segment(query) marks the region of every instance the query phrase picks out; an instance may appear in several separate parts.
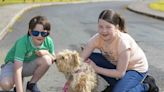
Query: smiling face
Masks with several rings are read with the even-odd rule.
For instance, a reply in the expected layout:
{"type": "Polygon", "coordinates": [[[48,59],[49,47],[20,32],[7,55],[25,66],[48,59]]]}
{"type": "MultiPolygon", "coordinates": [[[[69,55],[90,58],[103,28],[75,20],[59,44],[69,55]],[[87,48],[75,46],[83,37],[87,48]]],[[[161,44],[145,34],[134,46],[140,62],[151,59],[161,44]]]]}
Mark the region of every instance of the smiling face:
{"type": "Polygon", "coordinates": [[[33,30],[30,30],[30,34],[32,38],[33,43],[37,46],[39,46],[44,42],[45,38],[45,37],[42,36],[40,32],[48,32],[45,30],[44,29],[42,24],[36,24],[36,25],[33,30]],[[32,32],[34,30],[39,32],[39,35],[37,36],[33,35],[32,32]]]}
{"type": "Polygon", "coordinates": [[[99,19],[98,26],[98,33],[99,33],[101,38],[106,41],[110,41],[111,40],[115,37],[117,30],[118,30],[116,26],[102,19],[99,19]]]}

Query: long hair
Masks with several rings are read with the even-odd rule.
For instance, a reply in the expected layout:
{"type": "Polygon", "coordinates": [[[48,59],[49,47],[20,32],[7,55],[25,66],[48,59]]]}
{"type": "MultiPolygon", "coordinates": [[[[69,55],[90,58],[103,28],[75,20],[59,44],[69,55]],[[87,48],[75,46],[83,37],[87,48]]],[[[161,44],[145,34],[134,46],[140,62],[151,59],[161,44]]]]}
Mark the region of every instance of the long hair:
{"type": "Polygon", "coordinates": [[[120,31],[126,33],[127,33],[127,32],[125,28],[125,20],[117,13],[110,9],[106,10],[103,10],[100,14],[98,18],[99,19],[97,20],[102,19],[116,26],[118,25],[120,31]]]}

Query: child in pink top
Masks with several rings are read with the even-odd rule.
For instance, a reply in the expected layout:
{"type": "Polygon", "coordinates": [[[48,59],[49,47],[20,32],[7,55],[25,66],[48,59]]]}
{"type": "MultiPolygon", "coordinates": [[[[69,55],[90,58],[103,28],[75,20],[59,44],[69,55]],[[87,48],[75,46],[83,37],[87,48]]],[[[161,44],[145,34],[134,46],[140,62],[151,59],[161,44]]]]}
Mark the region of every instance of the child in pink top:
{"type": "MultiPolygon", "coordinates": [[[[155,80],[150,76],[145,77],[147,74],[148,68],[148,64],[147,59],[143,51],[137,44],[133,38],[126,32],[125,27],[124,19],[117,13],[111,10],[103,10],[99,16],[98,21],[98,33],[93,36],[88,42],[86,46],[81,54],[81,56],[84,60],[85,61],[92,65],[96,72],[106,80],[110,85],[108,88],[108,92],[148,92],[158,92],[159,90],[155,83],[155,80]],[[100,50],[101,53],[94,53],[92,52],[96,49],[100,50]],[[142,83],[142,80],[146,77],[146,78],[142,83]]],[[[106,91],[102,92],[107,92],[107,88],[106,91]]]]}

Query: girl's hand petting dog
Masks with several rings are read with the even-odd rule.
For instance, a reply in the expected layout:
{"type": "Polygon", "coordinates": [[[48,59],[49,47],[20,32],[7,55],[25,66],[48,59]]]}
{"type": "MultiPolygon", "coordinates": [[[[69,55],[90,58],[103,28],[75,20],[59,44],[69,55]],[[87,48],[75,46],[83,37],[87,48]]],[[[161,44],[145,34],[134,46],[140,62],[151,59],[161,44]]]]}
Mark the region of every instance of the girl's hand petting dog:
{"type": "Polygon", "coordinates": [[[96,72],[97,67],[98,67],[91,59],[87,59],[86,62],[87,63],[91,65],[94,69],[96,72]]]}

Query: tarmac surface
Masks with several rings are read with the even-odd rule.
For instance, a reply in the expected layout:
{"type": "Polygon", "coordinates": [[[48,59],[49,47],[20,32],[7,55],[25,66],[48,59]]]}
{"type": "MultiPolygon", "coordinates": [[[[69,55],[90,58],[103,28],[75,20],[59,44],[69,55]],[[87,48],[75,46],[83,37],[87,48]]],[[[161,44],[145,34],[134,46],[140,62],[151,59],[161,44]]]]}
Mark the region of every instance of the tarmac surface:
{"type": "MultiPolygon", "coordinates": [[[[14,23],[19,17],[20,16],[25,12],[33,8],[37,7],[48,6],[58,4],[68,4],[66,3],[42,3],[38,4],[40,3],[36,3],[34,4],[18,4],[2,6],[0,7],[0,11],[1,15],[0,16],[1,21],[0,26],[0,40],[6,35],[9,30],[10,32],[10,29],[14,23]]],[[[142,14],[149,16],[156,17],[154,18],[164,19],[164,12],[162,12],[150,9],[148,5],[150,3],[156,0],[134,0],[135,2],[127,6],[127,10],[128,9],[134,12],[142,14]]],[[[77,2],[70,2],[73,3],[84,3],[91,2],[106,1],[110,1],[108,0],[88,0],[90,1],[85,0],[87,1],[77,2]]]]}
{"type": "MultiPolygon", "coordinates": [[[[10,30],[10,29],[17,19],[25,12],[33,8],[38,7],[47,6],[57,4],[67,4],[65,3],[40,3],[42,4],[36,3],[38,4],[19,4],[13,5],[1,6],[0,9],[0,15],[1,13],[0,17],[1,21],[0,26],[0,42],[1,44],[1,39],[3,39],[3,38],[10,30]]],[[[149,16],[156,17],[154,18],[164,19],[164,12],[157,11],[153,10],[148,7],[148,4],[156,0],[135,0],[135,2],[127,6],[127,10],[128,9],[134,12],[135,12],[149,16]]],[[[88,2],[103,1],[101,0],[91,0],[88,2]]],[[[56,92],[61,89],[59,86],[57,90],[56,88],[56,92]]],[[[55,89],[51,88],[53,89],[49,89],[50,91],[55,89]]],[[[84,2],[77,2],[80,3],[86,3],[84,2]]],[[[58,71],[54,69],[53,69],[53,71],[58,71]]],[[[76,2],[70,2],[73,3],[78,3],[76,2]]],[[[105,1],[110,1],[108,0],[107,0],[105,1]]],[[[46,75],[49,76],[49,75],[50,74],[46,75]]],[[[50,82],[49,80],[48,82],[50,82]]]]}

